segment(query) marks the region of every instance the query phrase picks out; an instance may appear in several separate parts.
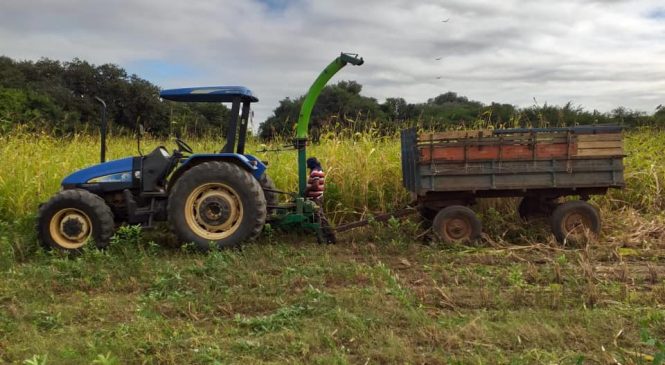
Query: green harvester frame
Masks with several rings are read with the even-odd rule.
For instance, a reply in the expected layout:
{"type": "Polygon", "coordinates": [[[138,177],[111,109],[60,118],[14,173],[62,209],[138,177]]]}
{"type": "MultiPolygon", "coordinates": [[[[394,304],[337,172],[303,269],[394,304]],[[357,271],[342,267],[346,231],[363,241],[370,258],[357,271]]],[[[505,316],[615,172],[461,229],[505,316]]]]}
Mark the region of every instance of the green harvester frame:
{"type": "Polygon", "coordinates": [[[301,107],[296,128],[296,137],[294,141],[294,146],[297,151],[298,171],[298,194],[292,194],[293,199],[292,203],[279,208],[269,221],[274,227],[289,231],[306,231],[315,232],[320,243],[325,241],[324,233],[317,212],[324,207],[317,206],[314,202],[305,198],[305,194],[307,183],[306,158],[307,160],[306,148],[309,138],[308,131],[311,114],[314,106],[321,92],[331,78],[339,71],[348,64],[359,66],[363,64],[364,60],[356,54],[346,53],[341,53],[341,55],[334,59],[319,75],[310,87],[301,107]]]}

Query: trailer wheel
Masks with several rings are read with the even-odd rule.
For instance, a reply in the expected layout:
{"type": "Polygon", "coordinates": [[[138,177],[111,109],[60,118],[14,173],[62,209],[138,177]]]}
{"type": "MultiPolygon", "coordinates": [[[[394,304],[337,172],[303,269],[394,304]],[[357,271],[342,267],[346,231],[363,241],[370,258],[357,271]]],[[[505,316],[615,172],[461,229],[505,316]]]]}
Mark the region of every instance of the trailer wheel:
{"type": "Polygon", "coordinates": [[[482,224],[473,211],[467,207],[458,205],[454,205],[445,208],[438,212],[434,219],[432,227],[435,234],[443,241],[447,243],[469,241],[473,241],[479,238],[482,231],[482,224]]]}
{"type": "Polygon", "coordinates": [[[559,205],[554,211],[550,219],[552,231],[558,241],[561,243],[568,241],[573,242],[578,242],[588,238],[595,238],[599,235],[601,227],[601,221],[598,211],[591,205],[584,201],[571,201],[559,205]]]}
{"type": "Polygon", "coordinates": [[[168,219],[181,242],[193,242],[201,251],[208,251],[211,247],[225,248],[238,246],[244,241],[255,238],[261,232],[266,219],[266,201],[259,182],[248,172],[233,163],[210,161],[193,167],[185,172],[176,182],[170,194],[168,205],[168,219]]]}
{"type": "Polygon", "coordinates": [[[92,239],[97,248],[105,248],[109,243],[114,231],[114,220],[111,210],[102,198],[85,190],[72,189],[59,192],[46,203],[40,207],[37,220],[38,239],[45,249],[57,249],[68,252],[77,252],[88,242],[92,239]]]}

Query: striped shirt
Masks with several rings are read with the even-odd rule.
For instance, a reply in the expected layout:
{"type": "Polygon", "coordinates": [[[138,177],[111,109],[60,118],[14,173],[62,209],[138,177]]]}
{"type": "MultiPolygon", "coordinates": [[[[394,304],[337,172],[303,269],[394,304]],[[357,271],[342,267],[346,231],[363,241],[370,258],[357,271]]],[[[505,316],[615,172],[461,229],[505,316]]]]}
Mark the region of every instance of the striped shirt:
{"type": "Polygon", "coordinates": [[[312,199],[318,199],[322,198],[325,188],[325,173],[321,170],[315,169],[311,171],[309,178],[307,182],[306,193],[306,197],[312,199]]]}

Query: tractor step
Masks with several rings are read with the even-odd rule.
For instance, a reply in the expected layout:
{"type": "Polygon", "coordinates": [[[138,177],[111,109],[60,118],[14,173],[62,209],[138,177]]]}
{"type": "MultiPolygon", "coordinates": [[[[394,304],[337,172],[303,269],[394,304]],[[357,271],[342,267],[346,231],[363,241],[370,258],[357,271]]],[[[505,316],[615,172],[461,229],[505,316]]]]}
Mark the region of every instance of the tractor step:
{"type": "Polygon", "coordinates": [[[151,192],[143,192],[141,193],[141,197],[152,198],[164,198],[168,197],[168,192],[167,192],[164,190],[157,190],[159,191],[151,192]]]}
{"type": "Polygon", "coordinates": [[[126,207],[127,221],[131,224],[141,224],[145,228],[149,228],[153,226],[154,218],[155,214],[159,213],[157,206],[157,200],[155,196],[151,198],[149,207],[137,207],[137,204],[130,190],[127,189],[123,191],[126,207]]]}

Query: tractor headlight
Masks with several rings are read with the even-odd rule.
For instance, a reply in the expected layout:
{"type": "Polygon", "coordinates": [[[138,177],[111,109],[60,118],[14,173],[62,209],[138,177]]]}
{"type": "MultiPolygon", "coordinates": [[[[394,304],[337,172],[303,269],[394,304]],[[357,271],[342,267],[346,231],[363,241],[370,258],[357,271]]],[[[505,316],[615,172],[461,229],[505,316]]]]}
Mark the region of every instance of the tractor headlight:
{"type": "Polygon", "coordinates": [[[88,180],[87,183],[121,182],[132,182],[132,177],[131,172],[122,172],[120,173],[112,174],[98,177],[88,180]]]}

